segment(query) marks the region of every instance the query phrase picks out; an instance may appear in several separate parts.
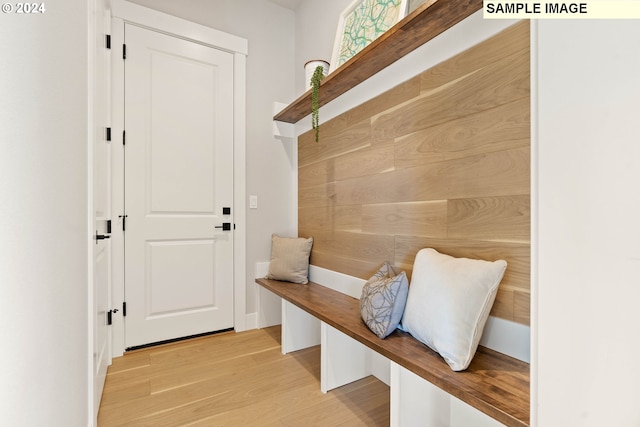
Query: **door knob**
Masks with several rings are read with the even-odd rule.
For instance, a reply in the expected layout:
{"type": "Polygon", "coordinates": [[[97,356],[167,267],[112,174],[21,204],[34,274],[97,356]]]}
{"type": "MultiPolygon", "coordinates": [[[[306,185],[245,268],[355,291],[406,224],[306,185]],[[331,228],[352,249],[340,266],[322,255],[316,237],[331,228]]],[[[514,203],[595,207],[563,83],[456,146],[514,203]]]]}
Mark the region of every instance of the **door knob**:
{"type": "Polygon", "coordinates": [[[214,227],[216,228],[224,230],[222,231],[227,231],[231,230],[231,223],[229,222],[225,222],[221,224],[223,225],[217,226],[214,227]]]}

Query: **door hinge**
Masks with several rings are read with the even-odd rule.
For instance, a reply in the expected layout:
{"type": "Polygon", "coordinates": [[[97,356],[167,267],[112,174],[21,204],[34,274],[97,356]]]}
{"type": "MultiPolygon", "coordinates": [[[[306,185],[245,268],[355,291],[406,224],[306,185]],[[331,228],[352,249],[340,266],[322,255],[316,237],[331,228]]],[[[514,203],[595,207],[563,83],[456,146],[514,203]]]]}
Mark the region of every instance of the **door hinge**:
{"type": "Polygon", "coordinates": [[[125,214],[124,215],[120,215],[117,217],[122,218],[122,228],[123,232],[126,231],[126,218],[129,216],[125,214]]]}
{"type": "Polygon", "coordinates": [[[126,44],[123,44],[123,60],[126,60],[126,44]]]}
{"type": "Polygon", "coordinates": [[[111,49],[111,36],[110,34],[106,34],[105,39],[105,45],[106,49],[111,49]]]}
{"type": "Polygon", "coordinates": [[[122,140],[123,146],[126,145],[126,132],[127,131],[123,130],[122,140]]]}
{"type": "Polygon", "coordinates": [[[123,317],[126,317],[127,313],[127,304],[128,303],[124,302],[123,301],[122,308],[123,317]]]}
{"type": "Polygon", "coordinates": [[[111,141],[111,127],[107,127],[106,130],[106,141],[111,141]]]}

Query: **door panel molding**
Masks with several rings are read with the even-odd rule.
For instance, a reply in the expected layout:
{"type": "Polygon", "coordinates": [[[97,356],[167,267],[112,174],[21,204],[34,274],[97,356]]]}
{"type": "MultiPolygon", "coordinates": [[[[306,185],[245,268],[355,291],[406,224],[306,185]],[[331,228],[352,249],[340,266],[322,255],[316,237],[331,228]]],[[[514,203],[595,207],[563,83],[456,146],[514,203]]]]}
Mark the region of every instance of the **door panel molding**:
{"type": "MultiPolygon", "coordinates": [[[[234,179],[233,199],[235,227],[234,236],[234,324],[236,331],[243,331],[252,326],[247,320],[246,306],[246,210],[244,201],[246,196],[246,129],[246,70],[247,40],[242,38],[140,6],[119,0],[113,0],[112,5],[112,47],[113,51],[112,72],[112,97],[113,103],[112,142],[113,146],[112,173],[113,200],[112,207],[113,230],[111,243],[113,247],[112,276],[112,294],[114,307],[126,300],[124,285],[124,261],[123,218],[118,217],[124,213],[124,156],[123,143],[124,119],[124,62],[121,58],[124,40],[125,22],[232,53],[234,65],[233,151],[234,179]]],[[[125,347],[123,318],[121,311],[113,317],[113,356],[123,355],[125,347]]]]}

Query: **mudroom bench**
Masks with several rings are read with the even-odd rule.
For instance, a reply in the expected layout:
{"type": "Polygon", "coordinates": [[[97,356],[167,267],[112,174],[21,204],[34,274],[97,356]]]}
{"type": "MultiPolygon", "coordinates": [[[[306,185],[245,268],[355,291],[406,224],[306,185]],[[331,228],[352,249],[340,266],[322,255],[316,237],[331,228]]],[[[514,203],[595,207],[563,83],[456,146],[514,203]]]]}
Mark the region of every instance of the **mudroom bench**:
{"type": "Polygon", "coordinates": [[[391,426],[438,425],[487,427],[505,425],[511,427],[529,426],[529,364],[482,346],[478,350],[469,368],[461,372],[454,372],[439,355],[407,333],[397,330],[383,340],[371,332],[361,319],[358,299],[338,291],[314,282],[303,285],[259,278],[255,282],[282,299],[282,352],[286,353],[319,344],[321,345],[321,390],[325,392],[370,375],[375,375],[391,386],[391,426]],[[377,375],[380,357],[388,359],[388,374],[377,375]]]}

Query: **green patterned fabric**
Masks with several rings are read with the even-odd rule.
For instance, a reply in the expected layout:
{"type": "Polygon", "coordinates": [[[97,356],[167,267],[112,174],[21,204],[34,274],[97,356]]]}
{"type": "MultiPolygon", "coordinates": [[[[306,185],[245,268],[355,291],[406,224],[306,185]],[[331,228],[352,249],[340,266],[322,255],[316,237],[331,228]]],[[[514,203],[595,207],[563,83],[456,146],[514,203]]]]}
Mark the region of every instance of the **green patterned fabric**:
{"type": "Polygon", "coordinates": [[[349,14],[345,16],[344,29],[342,36],[342,42],[340,46],[337,61],[335,65],[337,67],[343,64],[394,25],[402,13],[401,7],[402,3],[401,0],[363,0],[360,4],[355,7],[349,14]]]}
{"type": "Polygon", "coordinates": [[[408,294],[408,280],[404,271],[398,274],[388,262],[385,262],[378,272],[368,280],[363,287],[360,302],[361,316],[366,325],[379,337],[383,339],[394,331],[397,327],[402,317],[408,294]]]}

